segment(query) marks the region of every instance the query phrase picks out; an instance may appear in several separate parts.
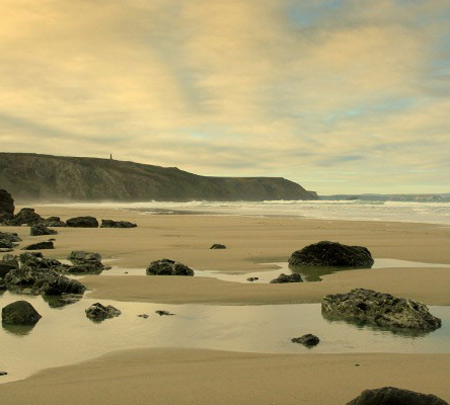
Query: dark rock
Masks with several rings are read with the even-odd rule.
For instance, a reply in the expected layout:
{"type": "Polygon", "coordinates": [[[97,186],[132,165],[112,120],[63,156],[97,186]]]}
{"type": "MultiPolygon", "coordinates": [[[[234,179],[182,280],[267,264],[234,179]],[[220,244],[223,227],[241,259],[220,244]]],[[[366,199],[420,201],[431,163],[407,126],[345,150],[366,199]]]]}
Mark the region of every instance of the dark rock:
{"type": "Polygon", "coordinates": [[[121,311],[110,305],[106,306],[106,307],[99,303],[95,303],[90,307],[85,310],[86,316],[90,319],[95,322],[100,322],[108,318],[118,317],[121,313],[121,311]]]}
{"type": "Polygon", "coordinates": [[[175,315],[175,314],[168,312],[170,311],[162,310],[157,310],[154,312],[160,316],[170,316],[175,315]]]}
{"type": "Polygon", "coordinates": [[[163,259],[151,262],[149,266],[146,270],[146,275],[174,275],[193,276],[195,272],[187,266],[181,263],[168,259],[163,259]]]}
{"type": "Polygon", "coordinates": [[[12,242],[5,240],[0,240],[0,248],[5,249],[12,249],[17,245],[12,243],[12,242]]]}
{"type": "Polygon", "coordinates": [[[137,227],[137,224],[126,221],[102,220],[100,228],[132,228],[137,227]]]}
{"type": "Polygon", "coordinates": [[[58,269],[62,271],[68,266],[64,265],[59,261],[55,259],[49,258],[45,258],[41,252],[26,252],[19,255],[19,260],[22,264],[35,269],[58,269]]]}
{"type": "Polygon", "coordinates": [[[306,334],[304,335],[296,338],[292,338],[291,341],[295,343],[299,343],[310,347],[312,346],[316,346],[320,341],[320,339],[316,336],[312,334],[306,334]]]}
{"type": "Polygon", "coordinates": [[[322,302],[322,314],[342,317],[343,319],[358,320],[368,324],[393,328],[405,328],[429,331],[437,329],[441,327],[441,320],[431,315],[426,305],[409,299],[399,298],[386,294],[360,288],[353,290],[346,294],[326,295],[322,302]]]}
{"type": "Polygon", "coordinates": [[[281,273],[278,277],[278,278],[271,280],[270,283],[296,283],[301,282],[303,281],[300,275],[300,274],[295,273],[288,275],[281,273]]]}
{"type": "Polygon", "coordinates": [[[8,225],[16,226],[29,225],[29,226],[40,223],[43,219],[40,215],[37,214],[33,208],[22,208],[8,223],[8,225]]]}
{"type": "Polygon", "coordinates": [[[12,254],[4,254],[2,258],[2,262],[6,264],[9,264],[15,267],[19,267],[19,263],[18,258],[16,255],[12,254]]]}
{"type": "Polygon", "coordinates": [[[0,371],[0,376],[4,376],[8,374],[8,373],[4,371],[0,371]]]}
{"type": "Polygon", "coordinates": [[[136,316],[146,319],[149,318],[149,315],[147,314],[140,314],[136,316]]]}
{"type": "Polygon", "coordinates": [[[107,268],[101,263],[101,256],[99,253],[82,251],[72,251],[68,257],[68,258],[74,265],[69,268],[68,272],[72,274],[98,274],[107,268]]]}
{"type": "Polygon", "coordinates": [[[55,270],[51,268],[34,268],[24,265],[22,267],[10,270],[6,275],[4,280],[8,290],[17,291],[21,292],[25,289],[30,289],[33,294],[60,295],[64,293],[71,294],[83,294],[86,290],[85,286],[78,281],[65,277],[55,270]]]}
{"type": "Polygon", "coordinates": [[[12,248],[0,248],[0,253],[14,252],[13,251],[15,250],[12,248]]]}
{"type": "Polygon", "coordinates": [[[35,224],[37,225],[32,225],[30,228],[30,235],[33,236],[55,235],[57,234],[59,233],[55,230],[50,229],[45,226],[46,225],[40,224],[35,224]]]}
{"type": "Polygon", "coordinates": [[[15,325],[33,325],[37,323],[41,317],[41,316],[34,308],[31,304],[26,301],[17,301],[6,306],[2,310],[2,323],[6,324],[15,325]]]}
{"type": "Polygon", "coordinates": [[[92,228],[97,228],[99,225],[97,219],[93,217],[89,216],[84,216],[86,217],[78,217],[72,218],[67,220],[66,223],[68,227],[73,227],[92,228]]]}
{"type": "Polygon", "coordinates": [[[257,277],[250,277],[246,279],[248,280],[246,281],[253,282],[259,280],[259,278],[257,277]]]}
{"type": "Polygon", "coordinates": [[[44,219],[41,223],[41,224],[47,227],[67,227],[67,224],[59,219],[61,218],[59,217],[50,217],[46,219],[44,219]]]}
{"type": "Polygon", "coordinates": [[[15,207],[14,206],[14,201],[10,193],[4,189],[0,189],[0,223],[13,217],[15,207]]]}
{"type": "Polygon", "coordinates": [[[50,249],[54,249],[54,246],[53,241],[43,241],[41,242],[40,242],[23,247],[22,250],[35,250],[50,249]]]}
{"type": "Polygon", "coordinates": [[[294,266],[327,266],[350,267],[359,267],[364,268],[371,267],[374,262],[369,250],[365,247],[344,245],[336,242],[322,241],[315,244],[310,245],[300,250],[294,252],[289,259],[289,265],[294,266]]]}
{"type": "Polygon", "coordinates": [[[17,242],[21,242],[22,240],[18,235],[17,233],[5,232],[0,232],[0,240],[4,240],[8,241],[12,243],[17,242]]]}
{"type": "Polygon", "coordinates": [[[9,271],[16,268],[18,267],[11,264],[0,261],[0,277],[3,278],[4,278],[9,271]]]}
{"type": "Polygon", "coordinates": [[[214,244],[209,248],[212,249],[227,249],[227,247],[225,245],[221,244],[214,244]]]}
{"type": "Polygon", "coordinates": [[[449,405],[448,403],[435,395],[419,393],[403,389],[392,387],[383,387],[385,388],[367,390],[363,391],[360,396],[347,403],[347,405],[449,405]]]}

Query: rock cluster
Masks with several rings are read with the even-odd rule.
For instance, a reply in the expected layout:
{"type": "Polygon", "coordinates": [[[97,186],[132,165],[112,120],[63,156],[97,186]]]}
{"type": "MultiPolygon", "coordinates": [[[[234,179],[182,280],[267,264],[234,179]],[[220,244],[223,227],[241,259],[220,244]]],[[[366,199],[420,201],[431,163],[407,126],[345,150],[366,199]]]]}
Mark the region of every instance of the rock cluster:
{"type": "Polygon", "coordinates": [[[328,266],[351,267],[359,267],[364,268],[371,267],[374,262],[370,252],[367,248],[360,246],[350,246],[338,243],[339,242],[322,241],[317,243],[307,246],[300,250],[294,252],[289,259],[289,265],[294,266],[328,266]]]}
{"type": "Polygon", "coordinates": [[[122,221],[106,220],[102,219],[100,227],[103,228],[132,228],[137,227],[137,224],[129,222],[130,221],[122,221]]]}
{"type": "Polygon", "coordinates": [[[116,317],[120,315],[121,311],[111,305],[105,306],[100,303],[95,303],[85,310],[86,316],[90,319],[95,322],[100,322],[106,319],[116,317]]]}
{"type": "Polygon", "coordinates": [[[448,403],[435,395],[419,393],[403,389],[392,387],[383,387],[385,388],[367,390],[363,391],[360,396],[347,403],[347,405],[378,405],[382,404],[411,405],[449,405],[448,403]]]}
{"type": "Polygon", "coordinates": [[[2,323],[9,325],[33,325],[37,323],[41,317],[41,316],[35,309],[31,304],[26,301],[21,300],[12,303],[6,306],[2,310],[2,323]]]}
{"type": "Polygon", "coordinates": [[[163,259],[151,262],[149,266],[146,270],[146,275],[171,275],[190,276],[194,276],[194,271],[187,266],[181,263],[168,259],[163,259]]]}
{"type": "Polygon", "coordinates": [[[72,294],[83,294],[85,291],[85,286],[76,280],[70,279],[61,274],[66,271],[66,267],[57,260],[44,258],[40,252],[24,253],[19,256],[20,265],[22,266],[10,269],[4,277],[4,288],[9,290],[21,292],[26,289],[35,294],[51,295],[72,294]]]}
{"type": "Polygon", "coordinates": [[[301,282],[303,281],[299,273],[293,273],[289,275],[287,275],[283,273],[281,273],[277,278],[270,281],[270,283],[274,283],[272,284],[279,283],[296,283],[301,282]]]}
{"type": "Polygon", "coordinates": [[[441,320],[431,315],[426,305],[409,299],[399,298],[386,294],[366,289],[359,288],[353,290],[346,294],[338,294],[325,296],[322,302],[322,314],[341,317],[345,319],[356,320],[373,325],[392,328],[403,328],[427,331],[431,331],[441,327],[441,320]]]}

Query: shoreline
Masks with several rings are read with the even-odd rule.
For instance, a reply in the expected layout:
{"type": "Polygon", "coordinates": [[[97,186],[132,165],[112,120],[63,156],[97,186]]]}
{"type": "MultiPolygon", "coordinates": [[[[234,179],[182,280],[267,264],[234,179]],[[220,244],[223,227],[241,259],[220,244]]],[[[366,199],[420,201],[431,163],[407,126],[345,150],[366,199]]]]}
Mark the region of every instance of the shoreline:
{"type": "MultiPolygon", "coordinates": [[[[374,257],[447,264],[449,267],[399,267],[345,271],[323,276],[324,281],[293,284],[254,284],[237,283],[204,277],[136,276],[88,276],[80,279],[92,292],[85,296],[91,299],[175,304],[194,303],[229,305],[246,305],[318,303],[325,294],[345,292],[357,287],[369,288],[433,305],[450,306],[450,253],[449,248],[450,228],[438,225],[397,222],[327,220],[278,217],[230,217],[207,215],[143,215],[137,212],[106,209],[34,206],[37,213],[44,217],[60,216],[62,220],[77,216],[91,215],[99,219],[127,220],[139,224],[135,229],[115,229],[57,228],[55,249],[42,251],[45,257],[64,258],[73,250],[87,250],[101,253],[103,259],[115,259],[114,265],[125,268],[145,268],[153,260],[168,258],[179,261],[194,269],[243,273],[275,268],[270,263],[285,262],[293,251],[320,240],[330,240],[368,247],[374,257]],[[228,248],[223,250],[209,250],[212,243],[224,243],[228,248]]],[[[225,352],[199,349],[149,348],[114,353],[74,365],[44,370],[24,380],[0,384],[0,392],[6,404],[33,403],[37,404],[80,403],[79,392],[83,390],[83,403],[146,403],[149,399],[153,403],[205,404],[210,403],[286,404],[311,403],[325,404],[346,403],[366,389],[390,385],[436,395],[450,401],[450,388],[443,384],[443,377],[450,372],[450,354],[303,354],[286,355],[225,352]]],[[[23,238],[22,245],[47,238],[29,236],[29,227],[1,227],[1,231],[18,232],[23,238]]]]}

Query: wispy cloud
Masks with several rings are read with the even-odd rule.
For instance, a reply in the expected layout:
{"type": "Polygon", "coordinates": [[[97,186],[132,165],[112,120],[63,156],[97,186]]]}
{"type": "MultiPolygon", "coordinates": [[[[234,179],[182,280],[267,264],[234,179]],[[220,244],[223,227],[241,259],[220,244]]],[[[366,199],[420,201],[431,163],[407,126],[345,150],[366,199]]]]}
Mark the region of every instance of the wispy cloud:
{"type": "Polygon", "coordinates": [[[0,40],[0,138],[2,150],[107,157],[111,151],[119,159],[183,168],[200,174],[217,175],[270,175],[287,177],[321,193],[387,191],[448,191],[449,164],[446,151],[450,149],[450,57],[448,49],[450,4],[439,0],[417,1],[383,0],[363,3],[353,0],[294,1],[282,0],[269,2],[228,0],[220,2],[197,0],[181,3],[174,0],[105,0],[57,1],[3,0],[0,5],[0,22],[2,29],[0,40]],[[400,176],[385,176],[386,171],[400,176]]]}

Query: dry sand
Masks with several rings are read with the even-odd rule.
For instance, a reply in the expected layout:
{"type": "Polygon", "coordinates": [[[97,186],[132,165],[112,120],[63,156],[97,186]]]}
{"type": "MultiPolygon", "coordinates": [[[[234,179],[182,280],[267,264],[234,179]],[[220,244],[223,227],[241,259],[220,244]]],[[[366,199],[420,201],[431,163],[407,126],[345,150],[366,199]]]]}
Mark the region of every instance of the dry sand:
{"type": "MultiPolygon", "coordinates": [[[[169,258],[180,261],[195,269],[202,269],[245,272],[275,267],[264,263],[285,262],[293,251],[320,240],[329,240],[369,247],[375,258],[389,258],[431,263],[447,263],[449,268],[400,268],[348,271],[325,276],[323,282],[284,285],[240,284],[199,277],[91,276],[81,280],[91,289],[91,298],[169,303],[199,303],[248,304],[319,302],[324,294],[348,291],[356,287],[364,287],[416,299],[431,305],[450,305],[450,229],[433,225],[373,222],[310,220],[299,218],[245,218],[226,216],[178,215],[163,215],[153,216],[107,209],[94,209],[56,207],[35,207],[42,216],[58,215],[64,220],[74,216],[91,215],[104,219],[129,220],[140,226],[133,229],[61,229],[56,241],[56,249],[47,256],[64,259],[71,250],[99,251],[104,258],[116,259],[114,266],[146,268],[151,260],[169,258]],[[224,243],[228,250],[209,250],[212,243],[224,243]]],[[[0,385],[1,402],[7,404],[51,404],[56,403],[129,404],[201,404],[205,403],[232,404],[344,404],[365,389],[391,385],[438,395],[450,402],[450,386],[446,383],[450,370],[450,354],[404,354],[266,355],[166,348],[116,353],[74,366],[44,371],[23,381],[0,385]]],[[[27,236],[28,228],[14,228],[27,242],[46,239],[27,236]]]]}

